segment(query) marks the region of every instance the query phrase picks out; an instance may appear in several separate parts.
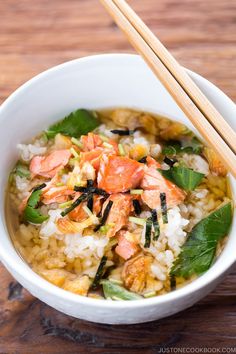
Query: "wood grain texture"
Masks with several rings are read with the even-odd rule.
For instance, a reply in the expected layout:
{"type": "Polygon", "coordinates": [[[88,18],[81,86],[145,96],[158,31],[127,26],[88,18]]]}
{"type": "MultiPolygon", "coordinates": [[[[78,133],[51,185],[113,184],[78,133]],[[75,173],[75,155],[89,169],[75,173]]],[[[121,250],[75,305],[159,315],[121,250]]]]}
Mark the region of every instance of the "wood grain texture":
{"type": "MultiPolygon", "coordinates": [[[[103,353],[152,354],[160,352],[160,348],[191,347],[226,347],[235,346],[236,340],[236,268],[212,294],[191,308],[172,317],[146,324],[126,326],[117,326],[99,325],[77,320],[53,310],[33,297],[12,279],[4,267],[0,266],[1,283],[0,302],[0,353],[64,353],[103,353]]],[[[90,54],[105,52],[129,52],[133,51],[121,32],[117,28],[97,0],[0,0],[0,103],[21,84],[39,72],[64,61],[90,54]]],[[[143,19],[159,37],[181,64],[203,75],[224,90],[232,99],[236,100],[236,0],[130,0],[129,2],[143,19]]]]}

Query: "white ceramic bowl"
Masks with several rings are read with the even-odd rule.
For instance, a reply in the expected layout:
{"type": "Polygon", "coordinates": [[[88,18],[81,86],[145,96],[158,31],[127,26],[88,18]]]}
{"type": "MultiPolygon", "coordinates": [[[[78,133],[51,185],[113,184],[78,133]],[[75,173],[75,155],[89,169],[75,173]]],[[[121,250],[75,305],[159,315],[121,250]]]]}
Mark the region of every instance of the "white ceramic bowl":
{"type": "MultiPolygon", "coordinates": [[[[5,221],[4,212],[4,193],[9,172],[17,158],[16,144],[29,139],[52,123],[79,107],[89,108],[130,107],[156,112],[177,120],[183,121],[189,128],[195,130],[173,100],[140,57],[135,55],[117,54],[108,54],[88,57],[72,61],[53,68],[37,76],[22,86],[8,98],[0,108],[0,139],[1,143],[0,166],[0,213],[1,217],[0,226],[0,259],[12,275],[27,289],[35,296],[49,305],[60,311],[78,318],[96,322],[114,324],[127,324],[145,322],[168,316],[189,307],[212,290],[230,268],[236,258],[236,225],[235,220],[225,249],[210,270],[189,285],[168,294],[144,300],[117,302],[87,298],[70,293],[51,284],[32,271],[16,252],[10,240],[5,221]]],[[[231,125],[236,129],[236,108],[233,102],[211,83],[194,73],[188,72],[194,80],[231,125]]],[[[235,180],[231,178],[234,193],[236,186],[235,180]]]]}

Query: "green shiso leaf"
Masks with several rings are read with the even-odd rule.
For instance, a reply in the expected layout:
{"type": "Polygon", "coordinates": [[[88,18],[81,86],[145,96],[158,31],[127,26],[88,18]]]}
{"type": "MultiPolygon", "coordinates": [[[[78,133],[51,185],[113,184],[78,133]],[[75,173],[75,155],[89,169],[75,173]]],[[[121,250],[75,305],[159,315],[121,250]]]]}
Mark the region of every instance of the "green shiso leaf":
{"type": "Polygon", "coordinates": [[[25,178],[29,178],[30,176],[31,175],[29,170],[27,166],[23,164],[19,161],[18,161],[15,167],[14,172],[14,173],[22,178],[25,177],[25,178]]]}
{"type": "Polygon", "coordinates": [[[162,151],[163,155],[172,156],[176,156],[177,154],[181,154],[185,153],[190,154],[200,154],[202,151],[203,146],[201,142],[195,137],[194,136],[191,140],[187,139],[182,141],[174,140],[168,141],[168,145],[164,146],[162,151]]]}
{"type": "Polygon", "coordinates": [[[108,280],[103,280],[100,282],[102,285],[105,298],[125,300],[136,300],[141,299],[143,298],[139,295],[135,293],[131,292],[120,286],[108,280]]]}
{"type": "Polygon", "coordinates": [[[40,224],[47,220],[48,218],[48,216],[42,215],[37,207],[37,206],[39,202],[42,191],[43,190],[34,190],[28,200],[26,208],[24,210],[23,216],[24,220],[30,223],[36,224],[40,224]]]}
{"type": "Polygon", "coordinates": [[[191,191],[195,189],[200,183],[205,175],[201,173],[195,171],[189,168],[182,166],[174,166],[167,170],[162,170],[158,169],[161,174],[167,179],[173,182],[174,183],[179,187],[187,191],[191,191]]]}
{"type": "Polygon", "coordinates": [[[81,135],[85,135],[89,132],[95,129],[100,123],[98,119],[89,111],[84,109],[79,109],[72,112],[62,120],[50,126],[46,132],[48,138],[53,138],[56,134],[61,133],[61,134],[73,137],[80,137],[81,135]]]}
{"type": "Polygon", "coordinates": [[[171,270],[170,275],[188,278],[193,275],[199,275],[208,270],[210,267],[214,259],[218,241],[228,234],[232,221],[232,210],[231,201],[216,210],[198,223],[189,234],[186,242],[182,247],[181,253],[174,263],[171,270]]]}

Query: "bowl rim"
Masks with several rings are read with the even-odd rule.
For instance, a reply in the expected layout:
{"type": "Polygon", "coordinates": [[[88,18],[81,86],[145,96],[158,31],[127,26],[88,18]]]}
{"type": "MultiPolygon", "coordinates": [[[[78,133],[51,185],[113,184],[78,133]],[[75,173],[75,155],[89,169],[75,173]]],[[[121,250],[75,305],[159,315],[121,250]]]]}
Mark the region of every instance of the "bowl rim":
{"type": "MultiPolygon", "coordinates": [[[[45,292],[56,297],[70,302],[76,304],[88,305],[92,307],[112,309],[132,309],[140,307],[147,307],[155,305],[170,303],[174,300],[188,296],[196,292],[213,282],[227,271],[232,265],[236,261],[236,257],[229,257],[219,271],[215,272],[215,264],[205,273],[190,283],[172,292],[158,296],[132,301],[109,301],[105,299],[95,299],[75,294],[58,287],[47,281],[32,270],[32,269],[19,255],[12,244],[14,254],[9,254],[2,246],[0,249],[0,259],[9,271],[13,270],[22,279],[27,279],[35,289],[41,289],[45,292]]],[[[84,62],[97,63],[100,61],[117,61],[122,59],[135,62],[133,64],[143,61],[139,55],[126,53],[114,53],[108,54],[104,53],[82,57],[83,58],[74,59],[52,67],[38,74],[26,82],[14,91],[2,104],[0,108],[0,121],[2,112],[26,89],[35,83],[46,78],[49,75],[57,73],[59,71],[84,62]]],[[[197,79],[205,84],[219,96],[219,100],[224,97],[233,103],[222,91],[206,79],[190,70],[186,69],[192,78],[197,79]]],[[[3,232],[9,235],[7,228],[5,226],[5,213],[1,217],[3,221],[3,232]]]]}

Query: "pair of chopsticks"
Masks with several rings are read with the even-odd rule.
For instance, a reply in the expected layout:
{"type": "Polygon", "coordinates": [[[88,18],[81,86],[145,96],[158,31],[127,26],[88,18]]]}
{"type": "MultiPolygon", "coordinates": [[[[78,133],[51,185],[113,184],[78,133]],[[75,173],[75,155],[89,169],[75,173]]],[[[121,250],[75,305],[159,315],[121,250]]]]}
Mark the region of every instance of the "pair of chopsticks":
{"type": "Polygon", "coordinates": [[[236,177],[236,134],[216,109],[191,79],[186,72],[145,24],[140,18],[124,0],[100,0],[116,23],[123,31],[131,43],[142,56],[154,73],[159,79],[174,99],[179,106],[203,137],[218,154],[231,173],[236,177]]]}

